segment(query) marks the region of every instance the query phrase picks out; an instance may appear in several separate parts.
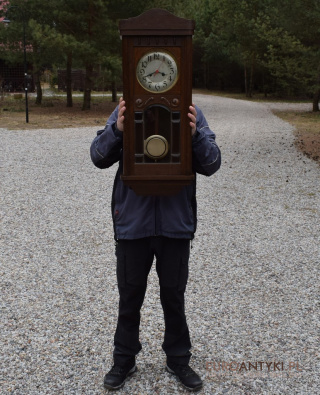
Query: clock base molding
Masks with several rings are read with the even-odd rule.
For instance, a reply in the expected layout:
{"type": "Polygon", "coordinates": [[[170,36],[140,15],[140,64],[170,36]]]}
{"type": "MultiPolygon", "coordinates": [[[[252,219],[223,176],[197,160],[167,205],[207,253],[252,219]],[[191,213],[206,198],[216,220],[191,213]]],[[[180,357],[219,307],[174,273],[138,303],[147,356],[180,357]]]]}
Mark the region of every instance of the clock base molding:
{"type": "Polygon", "coordinates": [[[134,192],[138,195],[160,196],[169,195],[173,195],[179,193],[183,186],[189,185],[194,179],[195,176],[193,175],[181,177],[182,176],[172,176],[169,180],[168,176],[154,176],[149,179],[145,176],[141,177],[135,176],[126,176],[122,175],[121,178],[125,185],[129,185],[134,192]]]}

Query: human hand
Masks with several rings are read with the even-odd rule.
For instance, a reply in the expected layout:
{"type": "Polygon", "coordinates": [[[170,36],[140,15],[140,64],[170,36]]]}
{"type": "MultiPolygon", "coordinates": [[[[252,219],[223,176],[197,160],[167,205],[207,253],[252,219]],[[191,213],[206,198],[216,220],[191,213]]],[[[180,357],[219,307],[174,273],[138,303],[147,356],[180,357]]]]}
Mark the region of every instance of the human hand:
{"type": "Polygon", "coordinates": [[[197,112],[194,104],[191,104],[193,105],[189,107],[189,111],[188,116],[190,120],[190,124],[189,122],[191,128],[191,132],[192,136],[195,134],[196,130],[196,122],[197,112]]]}
{"type": "Polygon", "coordinates": [[[119,108],[117,122],[116,126],[119,131],[123,132],[124,128],[124,113],[126,109],[125,105],[125,101],[124,101],[122,96],[119,100],[119,108]]]}

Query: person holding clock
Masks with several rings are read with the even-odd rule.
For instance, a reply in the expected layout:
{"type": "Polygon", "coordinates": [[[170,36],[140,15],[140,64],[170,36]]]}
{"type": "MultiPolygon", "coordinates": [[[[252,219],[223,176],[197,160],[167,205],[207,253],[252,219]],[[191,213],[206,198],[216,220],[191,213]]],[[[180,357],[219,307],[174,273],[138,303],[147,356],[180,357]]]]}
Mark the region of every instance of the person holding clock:
{"type": "MultiPolygon", "coordinates": [[[[113,187],[111,208],[116,242],[117,277],[120,300],[117,326],[114,338],[113,366],[104,379],[104,386],[108,389],[120,389],[128,378],[136,371],[136,356],[142,348],[139,339],[140,313],[146,291],[148,275],[155,257],[160,287],[160,298],[164,314],[165,326],[164,340],[162,346],[167,358],[166,370],[177,377],[189,391],[198,391],[204,385],[198,374],[189,366],[191,343],[185,312],[184,296],[187,284],[190,243],[194,236],[197,224],[196,199],[196,176],[192,183],[183,187],[177,194],[166,196],[144,196],[138,195],[121,181],[123,165],[123,138],[126,102],[121,97],[119,104],[109,118],[104,129],[98,131],[91,145],[90,151],[93,164],[101,169],[109,168],[115,163],[119,164],[113,187]]],[[[221,167],[221,152],[215,141],[215,134],[210,128],[200,108],[192,103],[188,113],[190,129],[192,136],[192,168],[194,173],[210,176],[221,167]]],[[[163,90],[175,83],[177,70],[174,59],[167,54],[159,54],[159,58],[148,58],[148,54],[138,64],[137,73],[140,84],[154,91],[163,90]]]]}

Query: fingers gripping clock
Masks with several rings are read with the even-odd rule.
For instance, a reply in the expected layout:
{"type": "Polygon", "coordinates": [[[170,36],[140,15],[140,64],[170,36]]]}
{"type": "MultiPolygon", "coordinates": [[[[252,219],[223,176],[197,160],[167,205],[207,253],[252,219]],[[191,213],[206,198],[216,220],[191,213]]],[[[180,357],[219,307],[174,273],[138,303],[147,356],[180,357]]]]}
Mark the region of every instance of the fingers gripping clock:
{"type": "Polygon", "coordinates": [[[142,56],[137,65],[136,74],[137,79],[142,87],[149,92],[165,92],[172,88],[178,80],[178,68],[175,59],[168,52],[162,51],[156,52],[149,52],[142,56]]]}

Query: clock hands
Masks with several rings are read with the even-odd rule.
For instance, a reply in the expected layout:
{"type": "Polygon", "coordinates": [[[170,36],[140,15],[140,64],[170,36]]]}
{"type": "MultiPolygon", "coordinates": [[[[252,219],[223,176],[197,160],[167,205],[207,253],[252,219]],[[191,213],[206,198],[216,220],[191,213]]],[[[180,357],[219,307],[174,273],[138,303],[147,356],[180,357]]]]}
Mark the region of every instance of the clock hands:
{"type": "Polygon", "coordinates": [[[156,71],[151,73],[146,76],[147,77],[149,77],[157,75],[158,73],[162,75],[162,76],[166,76],[168,74],[161,72],[160,73],[157,69],[156,71]]]}
{"type": "Polygon", "coordinates": [[[155,72],[154,74],[155,76],[159,73],[163,75],[161,76],[165,76],[167,74],[159,72],[160,67],[161,67],[165,60],[163,60],[158,67],[158,68],[155,72]]]}
{"type": "Polygon", "coordinates": [[[159,71],[160,67],[161,67],[165,60],[163,60],[158,67],[155,72],[153,72],[146,76],[147,77],[156,76],[157,74],[161,74],[163,77],[167,75],[166,73],[159,71]]]}

